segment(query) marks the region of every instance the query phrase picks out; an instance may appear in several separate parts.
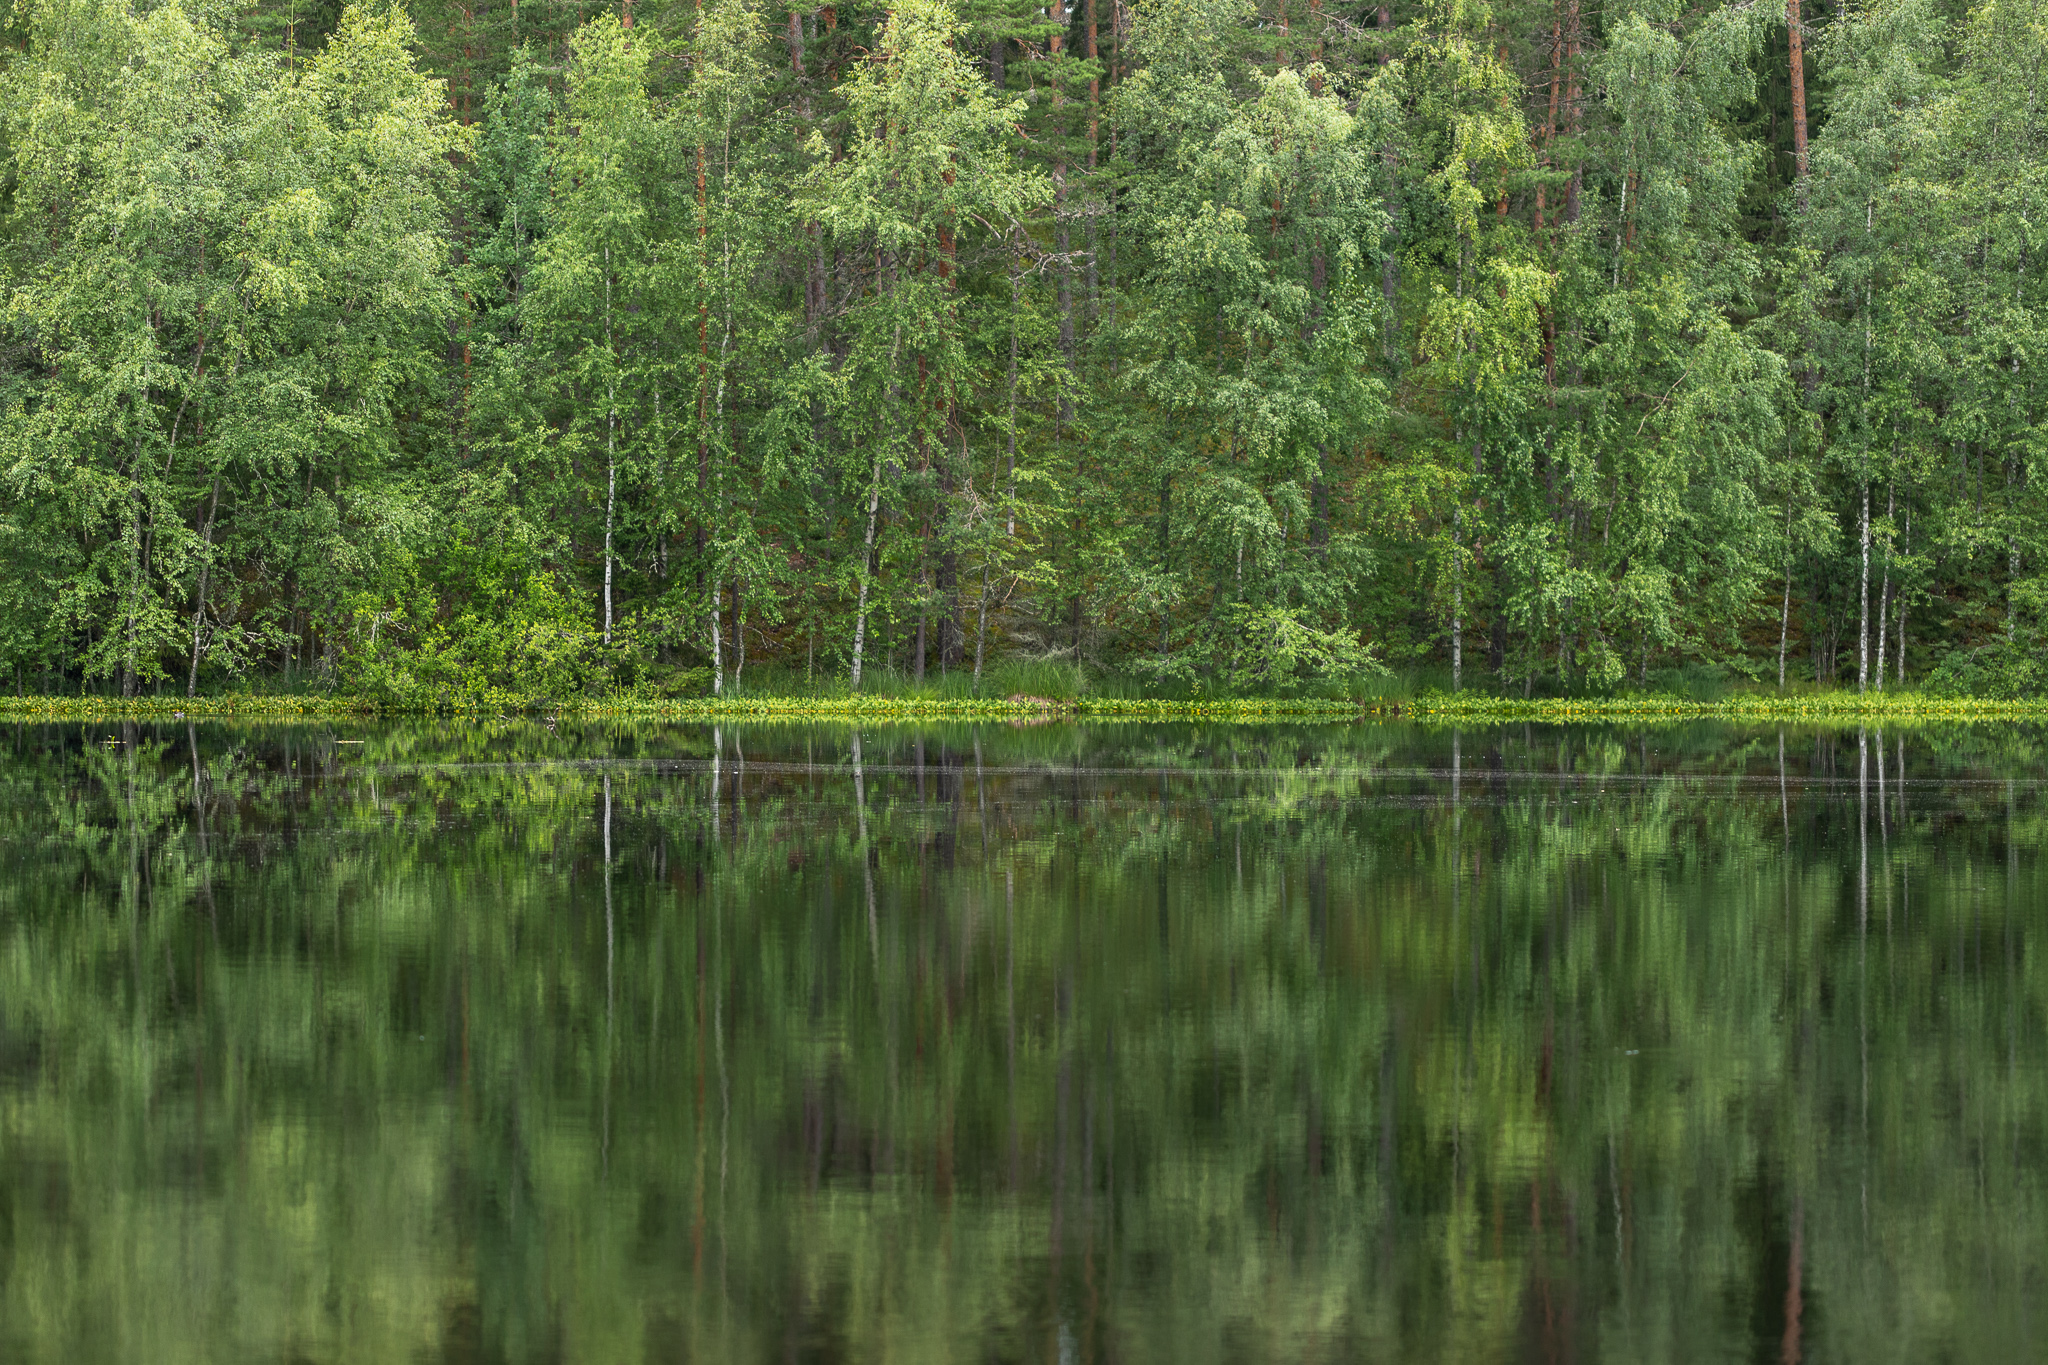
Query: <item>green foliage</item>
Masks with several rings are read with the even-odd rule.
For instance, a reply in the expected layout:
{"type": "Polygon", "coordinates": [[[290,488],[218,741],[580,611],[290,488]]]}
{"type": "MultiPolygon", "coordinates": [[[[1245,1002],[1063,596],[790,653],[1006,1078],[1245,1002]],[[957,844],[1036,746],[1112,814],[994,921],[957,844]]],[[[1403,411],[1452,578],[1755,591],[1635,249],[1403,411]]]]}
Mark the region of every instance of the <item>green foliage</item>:
{"type": "Polygon", "coordinates": [[[1380,675],[1386,672],[1352,629],[1323,631],[1304,620],[1301,609],[1240,605],[1233,613],[1231,647],[1223,676],[1231,690],[1241,692],[1286,694],[1304,684],[1325,679],[1342,680],[1380,675]]]}
{"type": "Polygon", "coordinates": [[[1972,648],[1951,650],[1936,665],[1927,676],[1926,689],[1938,695],[2007,699],[2038,698],[2048,694],[2048,660],[2044,660],[2044,649],[2039,641],[2000,640],[1972,648]]]}
{"type": "Polygon", "coordinates": [[[476,602],[451,619],[437,620],[435,596],[419,593],[388,612],[376,601],[359,599],[354,603],[355,629],[342,657],[341,684],[387,711],[515,708],[583,694],[604,677],[601,639],[587,616],[544,575],[534,574],[502,602],[476,602]]]}
{"type": "Polygon", "coordinates": [[[1963,13],[1912,0],[1807,14],[1809,161],[1793,167],[1782,10],[1721,0],[1488,5],[1444,0],[1362,13],[1269,0],[916,2],[862,11],[725,0],[572,12],[565,6],[214,5],[22,0],[0,51],[0,672],[38,690],[340,686],[363,673],[363,608],[410,623],[375,648],[394,698],[471,677],[462,694],[747,689],[749,671],[913,685],[1035,658],[1177,692],[1346,690],[1367,655],[1504,695],[1608,692],[1686,670],[1895,690],[1936,659],[2041,629],[2048,551],[2043,351],[2048,39],[2034,11],[2001,2],[1963,13]],[[599,641],[531,671],[515,642],[483,643],[540,578],[599,641]]]}

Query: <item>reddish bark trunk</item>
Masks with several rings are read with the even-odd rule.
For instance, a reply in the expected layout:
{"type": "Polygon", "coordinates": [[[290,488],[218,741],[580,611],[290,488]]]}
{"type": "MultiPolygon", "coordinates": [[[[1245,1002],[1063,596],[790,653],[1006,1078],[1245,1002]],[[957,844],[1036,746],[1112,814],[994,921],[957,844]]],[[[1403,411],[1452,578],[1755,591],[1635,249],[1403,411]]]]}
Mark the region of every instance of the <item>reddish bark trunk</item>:
{"type": "Polygon", "coordinates": [[[1798,208],[1803,215],[1808,203],[1808,124],[1803,62],[1803,34],[1799,0],[1787,0],[1788,53],[1798,208]]]}

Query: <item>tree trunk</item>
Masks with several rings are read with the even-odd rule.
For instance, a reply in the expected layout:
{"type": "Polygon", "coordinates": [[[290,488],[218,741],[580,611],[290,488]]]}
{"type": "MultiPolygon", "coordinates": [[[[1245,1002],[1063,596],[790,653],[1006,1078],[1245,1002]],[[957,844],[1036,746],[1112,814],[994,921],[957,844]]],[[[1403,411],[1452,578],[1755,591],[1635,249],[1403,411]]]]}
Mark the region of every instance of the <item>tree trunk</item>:
{"type": "Polygon", "coordinates": [[[1087,203],[1086,241],[1088,250],[1086,285],[1089,300],[1091,324],[1099,307],[1100,283],[1097,262],[1098,231],[1094,200],[1094,181],[1098,163],[1100,96],[1100,80],[1095,64],[1098,57],[1098,33],[1096,0],[1086,0],[1085,17],[1086,56],[1091,65],[1088,88],[1087,203]]]}
{"type": "Polygon", "coordinates": [[[1460,690],[1462,662],[1462,606],[1461,507],[1454,505],[1452,527],[1452,557],[1453,599],[1451,625],[1451,657],[1454,693],[1460,690]]]}
{"type": "Polygon", "coordinates": [[[1781,604],[1781,629],[1778,656],[1778,684],[1780,692],[1784,690],[1786,682],[1786,660],[1789,620],[1789,607],[1791,591],[1791,573],[1790,558],[1788,554],[1785,569],[1783,598],[1781,604]]]}
{"type": "MultiPolygon", "coordinates": [[[[714,695],[723,694],[722,628],[718,608],[718,589],[715,566],[710,563],[709,517],[711,504],[710,482],[709,407],[710,396],[708,327],[710,298],[708,288],[699,295],[699,390],[697,404],[697,485],[699,506],[695,536],[698,565],[698,588],[706,593],[714,695]]],[[[700,274],[708,274],[708,202],[706,172],[707,145],[701,143],[695,149],[695,178],[700,274]]],[[[699,0],[698,11],[701,24],[702,4],[699,0]]]]}
{"type": "Polygon", "coordinates": [[[1796,186],[1796,200],[1799,213],[1803,216],[1808,208],[1809,194],[1808,122],[1803,60],[1803,39],[1800,0],[1787,0],[1788,48],[1796,186]]]}
{"type": "Polygon", "coordinates": [[[972,685],[972,695],[978,696],[984,664],[987,620],[988,594],[988,566],[984,560],[978,607],[977,636],[972,685]]]}
{"type": "Polygon", "coordinates": [[[1327,561],[1330,530],[1330,492],[1328,476],[1329,448],[1319,447],[1317,463],[1310,481],[1310,523],[1308,540],[1311,549],[1319,560],[1327,561]]]}
{"type": "Polygon", "coordinates": [[[614,614],[613,596],[614,576],[614,531],[617,457],[616,448],[616,386],[614,382],[611,403],[607,416],[607,494],[604,531],[603,624],[602,638],[607,647],[612,641],[614,614]]]}
{"type": "MultiPolygon", "coordinates": [[[[1905,661],[1907,637],[1906,620],[1906,599],[1905,584],[1902,582],[1895,614],[1897,623],[1896,680],[1899,688],[1904,689],[1906,678],[1906,665],[1905,661]]],[[[1902,539],[1902,554],[1910,555],[1911,510],[1909,505],[1905,515],[1904,533],[1902,539]]]]}
{"type": "Polygon", "coordinates": [[[1074,414],[1071,391],[1076,351],[1076,336],[1073,317],[1071,242],[1067,208],[1067,163],[1065,158],[1063,112],[1065,101],[1060,63],[1070,16],[1070,0],[1053,0],[1049,15],[1056,29],[1050,36],[1053,124],[1051,131],[1056,146],[1052,181],[1056,245],[1059,261],[1058,308],[1058,339],[1069,383],[1063,386],[1058,404],[1059,424],[1062,433],[1072,423],[1074,414]]]}
{"type": "MultiPolygon", "coordinates": [[[[1540,165],[1547,172],[1551,167],[1563,81],[1564,19],[1562,0],[1554,0],[1550,75],[1547,114],[1543,132],[1540,165]]],[[[1544,227],[1547,186],[1540,179],[1535,194],[1533,228],[1540,235],[1544,227]]]]}
{"type": "MultiPolygon", "coordinates": [[[[2014,591],[2020,577],[2020,557],[2017,539],[2009,531],[2007,560],[2008,576],[2008,588],[2006,604],[2006,634],[2009,642],[2016,638],[2017,615],[2014,591]]],[[[2014,462],[2006,460],[2007,515],[2008,525],[2013,521],[2015,501],[2013,491],[2015,484],[2014,462]]]]}
{"type": "MultiPolygon", "coordinates": [[[[1383,324],[1383,352],[1389,375],[1398,375],[1401,367],[1400,326],[1397,306],[1400,283],[1399,245],[1402,222],[1397,176],[1398,156],[1391,141],[1382,145],[1381,155],[1388,186],[1386,206],[1387,226],[1382,244],[1381,287],[1384,307],[1383,324]]],[[[1390,6],[1382,3],[1376,11],[1377,26],[1384,43],[1391,40],[1393,28],[1390,6]]],[[[1382,68],[1388,63],[1391,53],[1383,46],[1378,58],[1382,68]]]]}
{"type": "MultiPolygon", "coordinates": [[[[958,667],[964,660],[965,645],[964,622],[964,600],[960,590],[959,549],[955,536],[948,529],[938,559],[938,587],[941,612],[939,650],[942,673],[958,667]]],[[[948,509],[952,509],[956,487],[956,468],[949,460],[942,464],[942,505],[948,509]]],[[[966,449],[963,430],[962,465],[968,464],[970,457],[966,449]]]]}
{"type": "Polygon", "coordinates": [[[707,605],[707,619],[712,667],[713,695],[722,695],[724,681],[722,640],[723,633],[719,599],[720,588],[714,575],[709,580],[710,590],[707,605]]]}
{"type": "MultiPolygon", "coordinates": [[[[1882,693],[1885,680],[1888,631],[1888,610],[1891,592],[1890,581],[1890,554],[1887,548],[1884,559],[1879,598],[1879,607],[1877,623],[1877,646],[1874,679],[1874,690],[1882,693]]],[[[1887,515],[1888,524],[1895,510],[1895,484],[1888,490],[1887,515]]]]}
{"type": "MultiPolygon", "coordinates": [[[[814,345],[825,305],[825,283],[822,251],[818,243],[819,225],[815,222],[806,222],[803,227],[804,238],[809,247],[805,261],[804,319],[814,345]]],[[[808,126],[811,116],[811,103],[805,63],[805,40],[801,11],[793,4],[788,17],[788,46],[792,76],[798,85],[797,115],[800,125],[808,126]]]]}
{"type": "Polygon", "coordinates": [[[882,471],[882,458],[878,448],[873,471],[868,505],[861,574],[859,580],[857,611],[851,663],[850,685],[857,692],[861,682],[870,590],[875,565],[874,556],[882,471]]]}
{"type": "Polygon", "coordinates": [[[914,681],[921,685],[925,678],[927,647],[927,626],[929,602],[926,590],[928,585],[927,574],[921,570],[918,576],[918,587],[919,591],[913,672],[914,681]]]}
{"type": "Polygon", "coordinates": [[[1861,484],[1859,527],[1860,557],[1859,590],[1859,643],[1858,686],[1859,694],[1867,690],[1869,659],[1869,608],[1868,591],[1870,547],[1869,487],[1867,476],[1861,484]]]}
{"type": "Polygon", "coordinates": [[[613,281],[611,248],[608,244],[604,249],[604,316],[605,342],[612,371],[607,397],[607,495],[604,532],[603,641],[607,646],[611,643],[613,623],[613,553],[616,482],[617,383],[618,355],[613,323],[613,281]]]}
{"type": "MultiPolygon", "coordinates": [[[[1580,0],[1567,0],[1565,30],[1566,52],[1566,80],[1565,113],[1567,137],[1576,140],[1580,125],[1581,77],[1579,60],[1582,31],[1580,0]]],[[[1583,163],[1575,159],[1566,197],[1565,220],[1567,224],[1576,224],[1580,218],[1583,163]]]]}
{"type": "Polygon", "coordinates": [[[133,508],[131,525],[130,580],[128,591],[128,605],[123,627],[123,653],[120,674],[121,696],[131,700],[137,693],[138,671],[137,613],[146,558],[143,549],[143,517],[144,499],[139,481],[132,485],[131,499],[133,508]]]}
{"type": "Polygon", "coordinates": [[[1786,510],[1786,537],[1784,571],[1784,587],[1781,605],[1781,626],[1778,656],[1778,684],[1780,692],[1784,690],[1786,682],[1786,655],[1788,639],[1792,568],[1791,539],[1791,499],[1788,491],[1786,510]]]}
{"type": "Polygon", "coordinates": [[[211,539],[218,504],[219,478],[217,473],[213,478],[210,504],[202,528],[202,549],[193,616],[191,656],[187,690],[188,699],[196,695],[196,681],[202,655],[203,614],[205,609],[211,564],[211,539]]]}
{"type": "MultiPolygon", "coordinates": [[[[1498,684],[1505,671],[1508,629],[1505,615],[1497,609],[1492,613],[1487,644],[1487,666],[1498,684]]],[[[1501,566],[1495,563],[1495,582],[1498,588],[1500,581],[1501,566]]],[[[1501,592],[1497,594],[1496,602],[1505,600],[1506,594],[1501,592]]]]}
{"type": "Polygon", "coordinates": [[[1019,319],[1021,315],[1021,282],[1014,242],[1010,260],[1011,306],[1010,312],[1011,320],[1007,383],[1008,405],[1006,481],[1005,498],[1006,534],[1014,539],[1016,532],[1015,502],[1019,341],[1019,319]]]}
{"type": "Polygon", "coordinates": [[[733,681],[736,690],[741,686],[745,657],[745,619],[742,580],[735,578],[732,583],[734,625],[735,665],[733,681]]]}

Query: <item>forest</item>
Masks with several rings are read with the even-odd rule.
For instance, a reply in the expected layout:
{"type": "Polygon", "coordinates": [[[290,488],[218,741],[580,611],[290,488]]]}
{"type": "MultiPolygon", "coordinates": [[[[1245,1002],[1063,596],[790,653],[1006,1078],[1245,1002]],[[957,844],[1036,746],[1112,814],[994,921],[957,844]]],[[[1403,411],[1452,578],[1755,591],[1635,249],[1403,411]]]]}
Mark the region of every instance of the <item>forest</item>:
{"type": "Polygon", "coordinates": [[[2037,0],[1681,3],[1677,0],[1049,0],[909,0],[883,5],[437,0],[340,8],[326,0],[16,0],[0,38],[0,677],[17,693],[329,689],[392,702],[939,685],[978,689],[1002,667],[1053,664],[1158,696],[1368,690],[1390,671],[1517,697],[1669,686],[1673,679],[2012,695],[2048,689],[2048,518],[2034,361],[2044,341],[2048,29],[2037,0]]]}

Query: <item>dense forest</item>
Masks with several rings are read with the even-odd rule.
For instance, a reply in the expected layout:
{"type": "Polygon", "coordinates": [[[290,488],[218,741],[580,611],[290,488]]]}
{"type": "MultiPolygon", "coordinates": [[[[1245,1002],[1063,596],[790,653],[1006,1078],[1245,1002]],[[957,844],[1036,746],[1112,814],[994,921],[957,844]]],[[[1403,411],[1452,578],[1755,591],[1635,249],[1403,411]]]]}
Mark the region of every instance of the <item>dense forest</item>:
{"type": "Polygon", "coordinates": [[[422,0],[414,8],[16,0],[0,48],[0,671],[16,691],[335,687],[392,700],[973,679],[1005,660],[1056,660],[1168,693],[1367,686],[1386,667],[1516,694],[1655,685],[1685,671],[1789,683],[2033,690],[2048,617],[2048,518],[2032,361],[2044,338],[2048,30],[2035,0],[1879,0],[1866,6],[1595,0],[1347,4],[1337,0],[914,0],[874,7],[422,0]]]}

